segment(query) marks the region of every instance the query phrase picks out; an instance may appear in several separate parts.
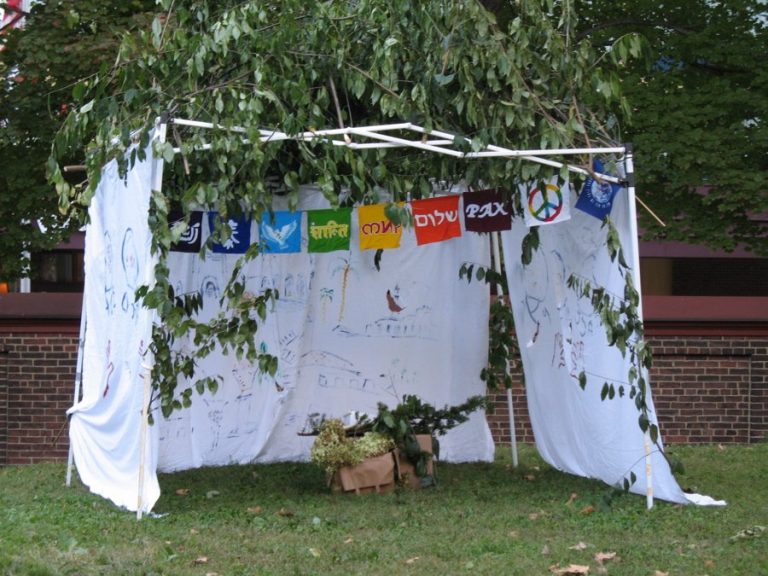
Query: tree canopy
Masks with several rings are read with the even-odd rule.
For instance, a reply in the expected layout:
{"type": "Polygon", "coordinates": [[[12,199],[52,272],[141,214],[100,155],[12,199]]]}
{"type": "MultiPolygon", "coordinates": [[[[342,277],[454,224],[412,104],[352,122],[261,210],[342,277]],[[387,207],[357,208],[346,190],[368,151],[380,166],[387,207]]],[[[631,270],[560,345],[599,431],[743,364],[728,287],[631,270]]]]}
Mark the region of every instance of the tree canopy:
{"type": "MultiPolygon", "coordinates": [[[[63,134],[77,138],[83,128],[97,127],[88,161],[92,192],[100,165],[127,147],[136,128],[146,131],[160,114],[210,121],[223,128],[204,137],[212,146],[209,154],[185,165],[190,177],[177,188],[179,203],[217,205],[221,211],[261,211],[270,201],[266,181],[277,175],[292,192],[300,182],[318,181],[333,203],[341,190],[349,190],[355,200],[363,199],[378,187],[414,196],[432,192],[431,178],[497,184],[532,175],[536,170],[510,162],[462,163],[415,153],[356,152],[311,144],[242,145],[242,136],[227,130],[235,125],[245,127],[249,142],[258,141],[258,128],[274,128],[291,134],[315,128],[409,121],[466,136],[477,146],[490,142],[509,147],[554,148],[612,142],[607,126],[607,104],[618,100],[618,75],[590,46],[590,38],[576,40],[576,20],[569,3],[531,2],[516,4],[514,16],[504,28],[477,0],[444,3],[368,0],[349,2],[160,2],[168,13],[125,43],[114,69],[74,88],[81,104],[68,120],[63,134]]],[[[170,139],[181,146],[186,159],[203,138],[179,129],[170,139]]],[[[69,191],[69,201],[87,203],[90,192],[69,191]]]]}
{"type": "MultiPolygon", "coordinates": [[[[79,221],[59,212],[57,195],[46,179],[46,165],[54,135],[69,112],[72,101],[72,87],[76,82],[112,65],[122,33],[140,24],[150,26],[152,0],[138,0],[88,3],[71,0],[51,0],[34,5],[23,28],[6,29],[0,39],[0,156],[3,160],[0,176],[0,230],[3,240],[0,244],[0,279],[8,281],[24,274],[29,263],[24,253],[50,249],[70,233],[79,221]],[[38,221],[46,228],[44,233],[37,225],[38,221]]],[[[64,162],[79,163],[83,151],[61,155],[64,162]]]]}
{"type": "MultiPolygon", "coordinates": [[[[139,290],[144,304],[157,310],[164,322],[155,329],[153,379],[164,414],[191,402],[191,387],[176,395],[179,373],[192,378],[197,361],[217,343],[274,374],[277,361],[257,349],[252,335],[273,294],[249,295],[236,270],[224,292],[225,307],[213,321],[203,325],[193,318],[200,304],[197,295],[175,295],[162,256],[185,227],[168,225],[167,214],[174,207],[186,211],[214,209],[225,215],[244,213],[259,218],[278,193],[295,202],[300,183],[317,183],[332,205],[380,202],[379,190],[388,190],[394,201],[431,195],[436,181],[515,188],[515,181],[537,177],[542,167],[510,158],[468,162],[415,150],[352,150],[319,142],[261,142],[259,129],[275,129],[290,134],[329,127],[370,125],[406,121],[460,135],[455,144],[471,149],[491,143],[510,148],[562,148],[615,144],[617,121],[613,111],[621,108],[616,51],[594,50],[589,37],[577,38],[577,19],[571,2],[555,3],[546,0],[508,4],[501,21],[479,1],[425,2],[370,0],[311,2],[288,0],[267,2],[160,0],[164,12],[147,28],[124,40],[115,66],[74,86],[75,107],[66,120],[49,164],[64,210],[84,210],[94,192],[102,165],[114,157],[121,163],[133,143],[145,144],[158,116],[208,121],[219,128],[203,132],[171,124],[166,142],[155,149],[171,166],[162,194],[154,193],[149,221],[160,257],[155,286],[139,290]],[[78,146],[85,149],[89,180],[86,187],[71,187],[63,178],[59,156],[78,146]],[[196,351],[185,354],[174,349],[174,339],[192,333],[196,351]]],[[[639,55],[640,45],[633,36],[615,41],[623,52],[639,55]]],[[[194,383],[198,390],[217,387],[215,378],[194,383]]],[[[576,161],[589,166],[587,156],[576,161]]],[[[257,245],[245,257],[256,256],[257,245]]]]}
{"type": "Polygon", "coordinates": [[[630,122],[625,124],[622,139],[635,143],[638,193],[668,225],[664,228],[640,210],[648,235],[731,250],[740,245],[768,257],[768,139],[768,7],[762,0],[734,0],[722,3],[705,0],[676,0],[662,3],[646,0],[633,2],[592,2],[583,4],[577,38],[591,38],[595,45],[608,45],[621,35],[634,32],[646,39],[644,59],[627,59],[621,75],[623,93],[632,107],[630,122]]]}

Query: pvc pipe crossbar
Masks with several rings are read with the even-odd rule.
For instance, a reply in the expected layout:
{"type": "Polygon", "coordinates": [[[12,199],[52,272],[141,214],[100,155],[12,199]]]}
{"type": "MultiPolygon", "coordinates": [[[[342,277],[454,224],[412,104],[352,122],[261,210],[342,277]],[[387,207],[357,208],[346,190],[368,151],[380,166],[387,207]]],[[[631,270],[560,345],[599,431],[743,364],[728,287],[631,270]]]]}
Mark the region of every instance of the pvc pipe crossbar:
{"type": "MultiPolygon", "coordinates": [[[[470,143],[470,138],[457,136],[440,130],[430,130],[411,123],[396,123],[390,124],[305,131],[294,136],[281,131],[260,129],[261,140],[265,142],[276,142],[288,140],[309,141],[318,140],[327,142],[335,146],[343,146],[354,150],[409,147],[462,159],[495,158],[517,158],[557,168],[566,167],[569,171],[586,175],[592,175],[589,171],[581,167],[540,157],[544,156],[566,156],[601,153],[606,154],[612,153],[623,154],[627,150],[622,146],[614,147],[568,148],[524,150],[514,150],[488,143],[484,150],[465,152],[448,147],[455,144],[458,138],[470,143]],[[387,134],[393,131],[410,131],[434,137],[430,140],[412,140],[387,134]],[[356,142],[351,140],[351,136],[365,137],[376,142],[356,142]],[[343,140],[335,138],[343,135],[343,140]]],[[[239,133],[247,133],[246,128],[239,126],[226,126],[200,121],[174,118],[170,121],[178,125],[207,129],[216,129],[239,133]]],[[[598,178],[607,182],[620,183],[618,177],[597,173],[598,178]]],[[[206,143],[198,146],[198,150],[208,150],[212,146],[206,143]]],[[[174,148],[174,152],[179,152],[181,148],[174,148]]],[[[251,143],[246,138],[243,143],[251,143]]]]}

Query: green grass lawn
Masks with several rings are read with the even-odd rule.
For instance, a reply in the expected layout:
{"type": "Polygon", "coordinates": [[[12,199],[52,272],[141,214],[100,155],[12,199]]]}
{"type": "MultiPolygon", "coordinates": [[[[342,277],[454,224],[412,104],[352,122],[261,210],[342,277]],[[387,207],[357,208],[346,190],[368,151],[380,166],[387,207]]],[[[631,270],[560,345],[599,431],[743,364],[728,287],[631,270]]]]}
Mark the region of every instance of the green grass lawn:
{"type": "Polygon", "coordinates": [[[329,494],[322,472],[310,464],[253,465],[203,469],[160,476],[162,495],[154,510],[159,515],[137,522],[134,514],[119,510],[74,481],[71,488],[64,487],[65,466],[58,464],[0,468],[0,573],[31,575],[68,574],[176,574],[181,575],[298,574],[436,574],[548,575],[570,565],[589,566],[589,574],[634,575],[768,575],[768,443],[746,447],[674,447],[670,450],[682,458],[688,472],[679,478],[683,487],[729,501],[726,508],[683,507],[660,502],[649,512],[643,497],[623,494],[606,500],[607,488],[603,484],[562,474],[543,465],[530,446],[522,447],[520,469],[512,470],[506,449],[493,464],[439,465],[440,485],[436,488],[383,495],[349,496],[329,494]],[[601,562],[594,558],[600,553],[616,555],[601,562]]]}

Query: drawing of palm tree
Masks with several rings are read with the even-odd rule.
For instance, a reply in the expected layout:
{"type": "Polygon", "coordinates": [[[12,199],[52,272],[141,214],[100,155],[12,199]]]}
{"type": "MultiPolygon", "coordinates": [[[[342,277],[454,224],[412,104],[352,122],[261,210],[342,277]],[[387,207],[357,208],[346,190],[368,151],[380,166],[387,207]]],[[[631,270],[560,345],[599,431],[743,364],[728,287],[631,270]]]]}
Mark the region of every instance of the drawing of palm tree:
{"type": "Polygon", "coordinates": [[[340,307],[339,311],[338,322],[341,323],[344,314],[346,301],[346,290],[348,283],[350,273],[357,273],[352,267],[352,253],[350,252],[345,256],[338,256],[334,262],[334,267],[332,272],[332,276],[336,276],[340,272],[342,276],[341,290],[340,307]]]}
{"type": "Polygon", "coordinates": [[[330,288],[320,288],[320,297],[322,316],[323,320],[325,319],[325,315],[326,307],[328,303],[333,301],[334,294],[334,290],[330,288]]]}

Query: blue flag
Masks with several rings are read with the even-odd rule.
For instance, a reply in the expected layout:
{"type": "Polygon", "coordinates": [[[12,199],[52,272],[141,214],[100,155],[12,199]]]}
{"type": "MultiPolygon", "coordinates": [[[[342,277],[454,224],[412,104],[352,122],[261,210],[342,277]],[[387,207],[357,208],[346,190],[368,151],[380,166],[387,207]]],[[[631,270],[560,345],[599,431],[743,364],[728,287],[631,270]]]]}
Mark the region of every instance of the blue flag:
{"type": "MultiPolygon", "coordinates": [[[[250,245],[251,233],[251,219],[244,216],[232,216],[227,218],[226,222],[231,231],[231,236],[221,243],[213,242],[210,249],[213,253],[236,254],[242,254],[246,252],[250,245]]],[[[212,233],[215,229],[216,221],[221,218],[217,212],[208,212],[208,216],[209,228],[212,233]]]]}
{"type": "MultiPolygon", "coordinates": [[[[575,206],[575,207],[601,220],[610,214],[615,196],[621,188],[621,185],[607,182],[599,183],[591,177],[587,177],[575,206]]],[[[594,160],[593,165],[594,171],[598,173],[604,173],[603,163],[599,160],[594,160]]]]}
{"type": "Polygon", "coordinates": [[[301,212],[281,211],[276,211],[270,214],[268,211],[263,214],[259,230],[262,253],[295,253],[301,251],[301,212]]]}

